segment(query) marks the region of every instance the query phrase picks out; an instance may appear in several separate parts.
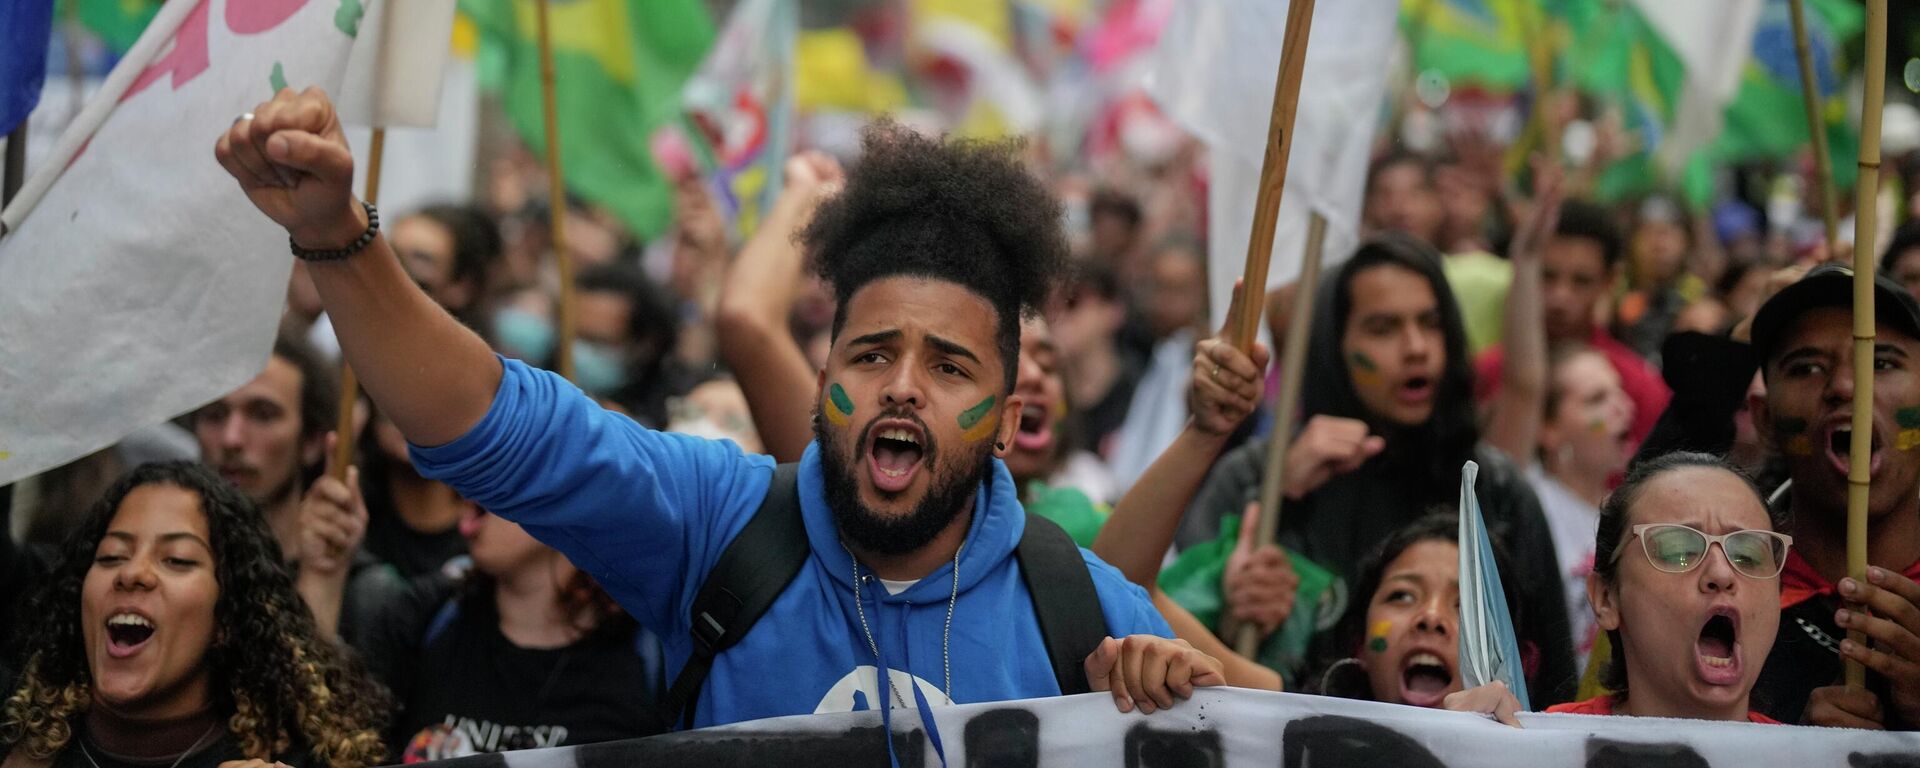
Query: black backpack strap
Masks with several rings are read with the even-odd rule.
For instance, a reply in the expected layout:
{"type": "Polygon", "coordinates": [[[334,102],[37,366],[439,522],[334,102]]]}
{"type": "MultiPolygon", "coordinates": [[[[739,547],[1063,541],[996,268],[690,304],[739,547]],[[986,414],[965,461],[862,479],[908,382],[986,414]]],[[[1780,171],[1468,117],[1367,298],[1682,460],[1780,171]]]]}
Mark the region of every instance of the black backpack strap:
{"type": "Polygon", "coordinates": [[[1108,628],[1091,575],[1078,546],[1059,525],[1043,517],[1029,513],[1016,554],[1062,696],[1090,692],[1083,662],[1108,635],[1108,628]]]}
{"type": "Polygon", "coordinates": [[[797,464],[788,463],[777,466],[763,502],[745,528],[730,542],[706,577],[691,606],[692,653],[656,710],[661,727],[670,731],[677,721],[691,728],[698,697],[717,655],[740,641],[803,567],[811,552],[798,500],[797,464]]]}

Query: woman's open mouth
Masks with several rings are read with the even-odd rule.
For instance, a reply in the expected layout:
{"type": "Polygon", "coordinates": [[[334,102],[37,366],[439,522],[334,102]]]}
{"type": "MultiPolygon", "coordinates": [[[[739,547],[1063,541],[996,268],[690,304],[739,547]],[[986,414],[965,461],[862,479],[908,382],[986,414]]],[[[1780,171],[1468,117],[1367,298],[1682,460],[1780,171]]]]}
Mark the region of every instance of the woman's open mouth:
{"type": "Polygon", "coordinates": [[[896,494],[905,490],[912,482],[925,457],[925,433],[918,425],[906,420],[891,420],[871,426],[867,453],[868,465],[875,488],[886,494],[896,494]]]}
{"type": "Polygon", "coordinates": [[[151,639],[155,632],[155,627],[151,620],[144,616],[129,612],[119,612],[110,616],[106,621],[107,649],[110,656],[114,658],[126,658],[137,654],[151,639]]]}
{"type": "Polygon", "coordinates": [[[1405,660],[1402,675],[1401,700],[1410,705],[1424,707],[1440,707],[1454,682],[1454,673],[1437,654],[1421,652],[1411,655],[1405,660]]]}
{"type": "Polygon", "coordinates": [[[1415,376],[1409,378],[1400,384],[1395,390],[1396,396],[1402,403],[1412,405],[1424,404],[1432,400],[1435,390],[1435,379],[1425,376],[1415,376]]]}
{"type": "Polygon", "coordinates": [[[1701,680],[1713,685],[1735,685],[1741,681],[1741,657],[1738,641],[1739,622],[1738,613],[1731,608],[1725,606],[1716,609],[1703,625],[1695,644],[1696,668],[1701,680]]]}
{"type": "Polygon", "coordinates": [[[1035,404],[1028,404],[1021,411],[1019,428],[1014,438],[1014,446],[1022,450],[1033,451],[1044,451],[1051,447],[1053,441],[1052,418],[1048,408],[1035,404]]]}

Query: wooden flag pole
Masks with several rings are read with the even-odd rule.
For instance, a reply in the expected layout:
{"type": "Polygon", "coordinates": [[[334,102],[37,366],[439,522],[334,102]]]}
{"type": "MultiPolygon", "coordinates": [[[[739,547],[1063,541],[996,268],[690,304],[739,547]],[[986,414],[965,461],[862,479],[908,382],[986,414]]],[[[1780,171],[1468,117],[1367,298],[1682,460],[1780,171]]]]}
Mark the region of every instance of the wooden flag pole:
{"type": "Polygon", "coordinates": [[[1790,0],[1791,16],[1803,95],[1815,160],[1817,192],[1825,229],[1825,243],[1829,254],[1837,253],[1838,235],[1836,192],[1833,185],[1833,173],[1827,138],[1805,18],[1804,0],[1790,0]]]}
{"type": "MultiPolygon", "coordinates": [[[[1874,288],[1876,215],[1880,157],[1881,123],[1885,85],[1887,0],[1868,0],[1863,106],[1861,120],[1853,252],[1854,393],[1848,479],[1847,553],[1849,576],[1865,583],[1867,567],[1867,518],[1870,483],[1875,326],[1874,288]]],[[[1850,659],[1845,664],[1845,684],[1858,690],[1865,687],[1865,669],[1850,659]]],[[[1856,646],[1867,647],[1867,637],[1856,629],[1848,632],[1848,637],[1856,646]]]]}
{"type": "MultiPolygon", "coordinates": [[[[353,459],[355,440],[355,414],[358,403],[358,384],[356,374],[343,355],[340,365],[340,392],[336,431],[338,436],[333,459],[331,476],[342,483],[346,482],[348,469],[353,459]]],[[[385,136],[385,128],[373,128],[369,148],[366,182],[364,197],[367,203],[377,206],[383,160],[385,136]]]]}
{"type": "Polygon", "coordinates": [[[1270,259],[1290,153],[1290,147],[1315,0],[1291,0],[1282,41],[1282,53],[1249,246],[1243,273],[1241,304],[1243,311],[1233,337],[1234,345],[1243,352],[1248,352],[1257,338],[1264,302],[1270,259]]]}
{"type": "MultiPolygon", "coordinates": [[[[1327,220],[1316,211],[1311,215],[1308,237],[1282,352],[1281,382],[1260,497],[1261,513],[1256,541],[1263,544],[1274,540],[1283,502],[1282,475],[1286,450],[1297,423],[1299,399],[1307,348],[1309,344],[1308,333],[1317,293],[1327,220]]],[[[1242,624],[1235,642],[1235,651],[1250,659],[1256,658],[1261,638],[1254,624],[1242,624]]]]}
{"type": "Polygon", "coordinates": [[[567,210],[560,151],[560,137],[557,126],[556,87],[549,29],[549,0],[537,0],[537,24],[543,104],[544,129],[546,140],[545,156],[549,180],[550,234],[560,285],[557,325],[556,371],[570,381],[575,380],[572,347],[576,332],[573,265],[564,234],[564,221],[567,210]]]}

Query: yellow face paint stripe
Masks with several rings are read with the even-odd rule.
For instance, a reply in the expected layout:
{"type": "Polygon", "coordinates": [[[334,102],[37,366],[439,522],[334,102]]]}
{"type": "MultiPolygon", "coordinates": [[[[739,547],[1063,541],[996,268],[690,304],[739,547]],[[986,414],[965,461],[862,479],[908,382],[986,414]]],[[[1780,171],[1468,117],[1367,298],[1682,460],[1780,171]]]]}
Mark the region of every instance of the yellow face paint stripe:
{"type": "Polygon", "coordinates": [[[998,426],[998,418],[986,418],[995,413],[994,407],[997,403],[997,397],[989,396],[977,405],[962,412],[958,418],[958,424],[964,429],[963,438],[969,442],[976,442],[986,438],[994,433],[998,426]]]}
{"type": "Polygon", "coordinates": [[[848,425],[853,411],[853,403],[842,387],[836,382],[829,387],[825,413],[828,421],[836,426],[844,427],[848,425]]]}

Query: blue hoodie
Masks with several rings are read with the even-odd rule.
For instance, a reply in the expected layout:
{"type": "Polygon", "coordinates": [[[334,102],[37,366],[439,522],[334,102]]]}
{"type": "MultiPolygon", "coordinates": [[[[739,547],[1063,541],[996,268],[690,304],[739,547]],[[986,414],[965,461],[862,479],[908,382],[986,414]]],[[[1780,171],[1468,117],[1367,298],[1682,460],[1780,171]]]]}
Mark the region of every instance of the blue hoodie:
{"type": "MultiPolygon", "coordinates": [[[[469,433],[444,446],[412,449],[413,462],[424,476],[443,481],[491,512],[514,521],[595,577],[636,618],[663,638],[670,668],[677,672],[690,655],[689,607],[712,565],[758,509],[774,472],[770,457],[745,454],[735,443],[646,430],[624,416],[603,409],[558,376],[508,359],[491,410],[469,433]]],[[[927,702],[946,702],[943,645],[954,582],[952,564],[942,566],[899,594],[888,595],[865,568],[864,617],[885,664],[877,663],[854,603],[854,563],[841,543],[826,498],[818,445],[812,445],[799,464],[799,500],[813,555],[741,643],[718,655],[693,717],[697,727],[794,714],[879,709],[876,668],[889,668],[901,697],[887,709],[915,711],[914,681],[927,702]]],[[[976,494],[974,513],[959,559],[958,593],[949,641],[953,702],[968,703],[1051,696],[1060,693],[1014,553],[1027,521],[1011,477],[999,460],[976,494]]],[[[1083,549],[1111,636],[1173,634],[1145,592],[1083,549]]]]}

